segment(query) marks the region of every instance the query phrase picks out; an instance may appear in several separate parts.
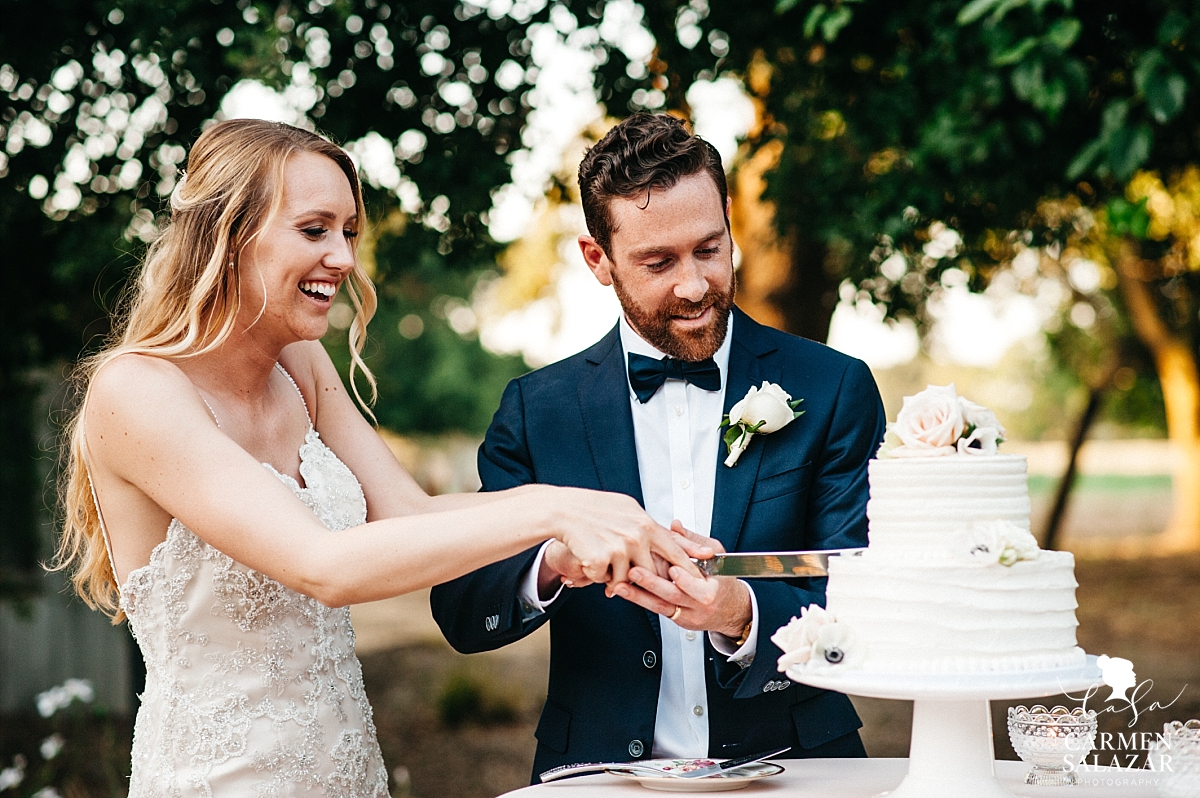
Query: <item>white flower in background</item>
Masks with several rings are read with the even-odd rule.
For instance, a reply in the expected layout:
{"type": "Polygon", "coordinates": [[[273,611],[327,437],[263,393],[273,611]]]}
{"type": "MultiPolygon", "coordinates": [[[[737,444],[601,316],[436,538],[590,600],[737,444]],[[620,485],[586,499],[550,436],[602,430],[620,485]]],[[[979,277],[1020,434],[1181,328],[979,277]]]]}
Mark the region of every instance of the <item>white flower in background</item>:
{"type": "Polygon", "coordinates": [[[31,798],[62,798],[62,797],[58,790],[50,785],[39,790],[32,795],[31,798]]]}
{"type": "Polygon", "coordinates": [[[801,616],[793,619],[770,638],[785,653],[778,661],[778,671],[784,672],[791,667],[796,666],[803,670],[816,670],[855,660],[857,653],[852,634],[844,624],[839,624],[834,616],[818,605],[814,604],[801,610],[801,616]]]}
{"type": "Polygon", "coordinates": [[[983,565],[993,565],[998,564],[1010,567],[1019,561],[1036,559],[1040,553],[1037,541],[1029,531],[1010,521],[997,520],[976,523],[955,536],[954,548],[964,559],[983,565]]]}
{"type": "Polygon", "coordinates": [[[48,761],[54,759],[61,751],[66,742],[61,734],[55,733],[43,740],[40,746],[40,752],[43,759],[48,761]]]}
{"type": "Polygon", "coordinates": [[[913,457],[936,456],[954,453],[956,443],[965,430],[965,422],[955,387],[952,383],[948,386],[929,386],[923,391],[913,396],[904,397],[903,404],[895,422],[887,427],[902,443],[889,451],[889,457],[913,457]]]}
{"type": "Polygon", "coordinates": [[[794,410],[803,399],[795,400],[777,384],[764,381],[760,388],[751,387],[743,399],[736,403],[722,421],[721,428],[729,427],[724,436],[724,441],[728,448],[728,456],[723,464],[733,467],[755,434],[768,434],[780,430],[804,412],[794,410]]]}
{"type": "Polygon", "coordinates": [[[0,792],[1,792],[20,785],[24,779],[26,762],[23,756],[18,755],[14,757],[12,766],[0,770],[0,792]]]}
{"type": "Polygon", "coordinates": [[[36,703],[39,714],[47,719],[76,700],[89,704],[94,698],[94,690],[90,680],[70,678],[63,683],[37,695],[36,703]]]}

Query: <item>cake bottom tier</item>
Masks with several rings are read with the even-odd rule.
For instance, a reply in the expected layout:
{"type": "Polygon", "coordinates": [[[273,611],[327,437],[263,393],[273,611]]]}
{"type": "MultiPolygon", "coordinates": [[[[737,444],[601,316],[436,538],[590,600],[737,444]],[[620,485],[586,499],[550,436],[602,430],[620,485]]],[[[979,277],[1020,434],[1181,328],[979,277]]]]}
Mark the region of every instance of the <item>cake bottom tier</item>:
{"type": "Polygon", "coordinates": [[[877,557],[868,550],[863,556],[830,558],[826,608],[853,634],[862,667],[905,672],[965,672],[1054,669],[1084,664],[1085,654],[1076,644],[1074,556],[1067,552],[1043,551],[1036,560],[1022,561],[1010,567],[877,557]]]}

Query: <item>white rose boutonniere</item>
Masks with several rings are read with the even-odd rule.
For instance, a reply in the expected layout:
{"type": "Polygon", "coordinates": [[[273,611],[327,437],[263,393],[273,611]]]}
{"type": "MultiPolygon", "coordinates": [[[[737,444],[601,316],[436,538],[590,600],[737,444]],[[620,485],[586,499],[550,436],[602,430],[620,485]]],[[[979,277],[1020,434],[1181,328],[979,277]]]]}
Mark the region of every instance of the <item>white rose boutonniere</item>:
{"type": "Polygon", "coordinates": [[[777,384],[764,381],[759,388],[751,387],[745,397],[734,405],[722,421],[721,428],[729,427],[723,438],[729,452],[724,465],[731,467],[735,465],[741,454],[747,447],[755,434],[768,434],[779,430],[804,413],[795,409],[803,399],[794,399],[777,384]]]}

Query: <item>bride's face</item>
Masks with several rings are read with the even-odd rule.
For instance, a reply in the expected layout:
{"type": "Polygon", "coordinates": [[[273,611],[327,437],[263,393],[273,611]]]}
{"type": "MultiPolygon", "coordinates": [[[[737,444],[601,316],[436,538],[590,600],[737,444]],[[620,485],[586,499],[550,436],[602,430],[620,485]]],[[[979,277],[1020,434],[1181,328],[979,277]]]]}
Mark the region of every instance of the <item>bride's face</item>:
{"type": "Polygon", "coordinates": [[[243,328],[252,334],[269,336],[268,345],[282,347],[299,340],[315,340],[324,335],[328,327],[328,313],[335,295],[355,264],[352,244],[360,223],[350,182],[335,162],[323,155],[305,152],[293,154],[285,164],[281,208],[242,253],[240,273],[242,302],[240,313],[243,328]]]}

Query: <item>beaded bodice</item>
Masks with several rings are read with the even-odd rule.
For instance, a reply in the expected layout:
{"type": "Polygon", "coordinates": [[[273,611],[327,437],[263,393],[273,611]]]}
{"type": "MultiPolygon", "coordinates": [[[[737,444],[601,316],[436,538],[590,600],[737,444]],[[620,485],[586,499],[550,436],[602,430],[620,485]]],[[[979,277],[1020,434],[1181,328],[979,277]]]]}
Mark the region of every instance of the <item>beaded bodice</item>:
{"type": "MultiPolygon", "coordinates": [[[[358,661],[347,607],[330,608],[238,563],[206,543],[175,519],[170,522],[165,541],[155,547],[148,565],[131,572],[121,592],[121,603],[147,664],[146,686],[135,727],[130,798],[145,796],[311,796],[387,798],[387,780],[358,661]]],[[[366,522],[366,506],[361,487],[352,473],[321,440],[311,425],[300,451],[303,485],[267,465],[333,533],[366,522]]]]}

